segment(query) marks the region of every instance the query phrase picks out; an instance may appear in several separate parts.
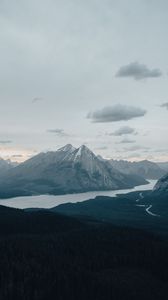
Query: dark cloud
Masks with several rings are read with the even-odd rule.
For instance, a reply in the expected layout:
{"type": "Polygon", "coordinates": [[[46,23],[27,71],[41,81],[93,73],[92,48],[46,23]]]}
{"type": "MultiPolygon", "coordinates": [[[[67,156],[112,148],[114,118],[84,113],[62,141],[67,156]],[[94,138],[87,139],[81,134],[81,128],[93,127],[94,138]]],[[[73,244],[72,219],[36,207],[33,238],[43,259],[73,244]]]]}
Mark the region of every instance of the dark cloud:
{"type": "Polygon", "coordinates": [[[70,136],[66,133],[65,133],[64,129],[58,129],[60,128],[56,129],[48,129],[47,131],[48,133],[52,133],[60,137],[63,137],[70,136]]]}
{"type": "Polygon", "coordinates": [[[135,143],[136,141],[135,140],[127,139],[126,138],[124,139],[119,142],[118,143],[118,144],[122,144],[135,143]]]}
{"type": "Polygon", "coordinates": [[[168,110],[168,102],[166,102],[162,104],[159,106],[165,108],[168,110]]]}
{"type": "Polygon", "coordinates": [[[137,62],[133,62],[129,64],[121,67],[116,74],[116,77],[131,77],[135,79],[136,80],[141,80],[147,78],[153,78],[160,77],[162,74],[161,70],[157,69],[149,69],[145,64],[141,64],[137,62]]]}
{"type": "Polygon", "coordinates": [[[0,140],[0,144],[9,144],[13,142],[10,140],[0,140]]]}
{"type": "Polygon", "coordinates": [[[109,122],[126,121],[137,117],[141,117],[145,115],[147,111],[138,107],[123,105],[118,104],[118,105],[108,107],[104,107],[103,109],[92,112],[90,112],[87,116],[87,118],[92,120],[92,122],[97,123],[105,122],[109,122]]]}
{"type": "Polygon", "coordinates": [[[108,134],[109,135],[120,136],[130,134],[134,134],[135,136],[136,132],[135,129],[131,127],[127,126],[122,126],[124,127],[121,127],[117,130],[113,132],[108,134]]]}
{"type": "Polygon", "coordinates": [[[37,97],[33,98],[32,102],[33,104],[37,102],[43,101],[43,98],[41,97],[37,97]]]}

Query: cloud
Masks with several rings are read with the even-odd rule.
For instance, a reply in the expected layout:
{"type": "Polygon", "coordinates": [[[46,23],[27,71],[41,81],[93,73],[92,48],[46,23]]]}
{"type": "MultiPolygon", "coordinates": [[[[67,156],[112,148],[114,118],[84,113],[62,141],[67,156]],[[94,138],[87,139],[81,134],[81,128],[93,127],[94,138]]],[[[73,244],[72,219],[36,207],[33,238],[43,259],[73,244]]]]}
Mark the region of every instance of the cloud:
{"type": "Polygon", "coordinates": [[[33,104],[37,102],[43,101],[43,98],[41,97],[37,97],[33,98],[32,102],[33,104]]]}
{"type": "Polygon", "coordinates": [[[146,151],[150,149],[149,147],[139,146],[140,145],[137,145],[133,146],[124,148],[124,151],[133,151],[142,150],[146,151]]]}
{"type": "Polygon", "coordinates": [[[20,154],[15,154],[10,157],[15,158],[20,158],[25,156],[21,154],[20,154]]]}
{"type": "Polygon", "coordinates": [[[154,149],[153,152],[160,153],[167,153],[168,151],[168,149],[154,149]]]}
{"type": "Polygon", "coordinates": [[[109,148],[106,146],[99,146],[101,147],[96,147],[95,150],[107,150],[109,148]]]}
{"type": "Polygon", "coordinates": [[[65,137],[70,136],[66,133],[65,133],[64,129],[48,129],[47,131],[48,133],[52,133],[60,137],[65,137]]]}
{"type": "Polygon", "coordinates": [[[135,143],[137,141],[128,139],[124,138],[126,139],[124,139],[119,142],[118,143],[118,144],[122,144],[127,143],[125,144],[130,143],[135,143]]]}
{"type": "Polygon", "coordinates": [[[137,62],[133,62],[129,64],[121,67],[116,74],[116,77],[131,77],[135,79],[136,80],[140,80],[148,78],[153,78],[160,77],[162,74],[161,70],[157,69],[149,69],[145,64],[141,64],[137,62]]]}
{"type": "Polygon", "coordinates": [[[13,142],[10,140],[0,140],[0,144],[9,144],[13,142]]]}
{"type": "Polygon", "coordinates": [[[159,106],[165,108],[168,110],[168,102],[166,102],[162,104],[159,106]]]}
{"type": "Polygon", "coordinates": [[[120,136],[130,134],[134,134],[135,136],[136,132],[135,129],[128,126],[124,126],[122,127],[121,127],[117,130],[113,132],[108,134],[109,135],[120,136]]]}
{"type": "Polygon", "coordinates": [[[119,104],[114,106],[104,107],[103,109],[92,112],[90,112],[87,116],[87,118],[92,120],[92,122],[97,123],[109,122],[126,121],[137,117],[141,117],[145,115],[147,111],[138,107],[123,105],[119,104]]]}

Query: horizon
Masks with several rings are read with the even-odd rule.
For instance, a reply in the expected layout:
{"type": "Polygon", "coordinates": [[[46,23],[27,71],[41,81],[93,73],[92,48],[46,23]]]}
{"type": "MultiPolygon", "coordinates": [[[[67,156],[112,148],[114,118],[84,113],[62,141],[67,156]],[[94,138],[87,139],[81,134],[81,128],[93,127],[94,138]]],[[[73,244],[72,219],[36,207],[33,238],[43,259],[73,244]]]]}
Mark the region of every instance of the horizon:
{"type": "Polygon", "coordinates": [[[41,151],[35,154],[30,156],[23,160],[23,159],[22,155],[19,160],[18,158],[20,157],[15,158],[13,155],[12,159],[8,158],[6,159],[0,156],[0,159],[3,159],[7,161],[11,161],[11,162],[15,163],[15,162],[20,164],[21,163],[26,161],[40,154],[41,153],[45,153],[47,154],[49,152],[56,152],[62,148],[63,148],[69,145],[73,147],[75,151],[76,150],[77,150],[83,146],[85,146],[90,150],[97,156],[101,156],[103,159],[110,160],[121,161],[136,162],[149,161],[153,162],[157,164],[158,163],[167,163],[168,161],[155,161],[148,159],[140,159],[134,160],[121,158],[121,159],[113,157],[103,157],[103,155],[101,155],[88,147],[87,145],[83,144],[78,147],[74,147],[74,145],[69,143],[68,143],[56,149],[52,149],[44,151],[41,151]]]}

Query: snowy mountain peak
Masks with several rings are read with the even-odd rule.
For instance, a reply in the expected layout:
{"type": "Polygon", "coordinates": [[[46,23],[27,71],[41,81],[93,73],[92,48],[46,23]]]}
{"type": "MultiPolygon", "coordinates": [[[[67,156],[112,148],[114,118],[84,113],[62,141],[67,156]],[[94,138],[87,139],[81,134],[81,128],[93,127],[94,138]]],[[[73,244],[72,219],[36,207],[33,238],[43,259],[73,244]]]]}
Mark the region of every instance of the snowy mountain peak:
{"type": "Polygon", "coordinates": [[[97,158],[101,161],[105,161],[105,160],[101,155],[97,155],[97,158]]]}
{"type": "Polygon", "coordinates": [[[77,149],[77,151],[75,157],[75,158],[79,157],[78,158],[82,156],[89,157],[94,157],[95,155],[94,154],[87,146],[83,145],[81,146],[77,149]]]}
{"type": "Polygon", "coordinates": [[[68,144],[58,149],[57,151],[69,152],[73,153],[72,152],[76,150],[77,149],[70,144],[68,144]]]}
{"type": "Polygon", "coordinates": [[[141,178],[136,179],[134,175],[130,177],[116,170],[111,165],[108,161],[99,159],[87,146],[83,145],[76,150],[72,145],[68,144],[56,151],[52,151],[45,153],[41,153],[37,155],[16,167],[13,168],[5,173],[0,182],[0,190],[1,194],[5,190],[10,190],[11,195],[15,194],[16,188],[19,192],[19,195],[41,194],[60,194],[76,192],[81,192],[97,190],[105,190],[131,187],[137,184],[143,184],[147,182],[141,178]]]}
{"type": "Polygon", "coordinates": [[[81,152],[94,155],[94,153],[85,145],[81,145],[81,147],[79,149],[80,152],[83,153],[81,152]]]}

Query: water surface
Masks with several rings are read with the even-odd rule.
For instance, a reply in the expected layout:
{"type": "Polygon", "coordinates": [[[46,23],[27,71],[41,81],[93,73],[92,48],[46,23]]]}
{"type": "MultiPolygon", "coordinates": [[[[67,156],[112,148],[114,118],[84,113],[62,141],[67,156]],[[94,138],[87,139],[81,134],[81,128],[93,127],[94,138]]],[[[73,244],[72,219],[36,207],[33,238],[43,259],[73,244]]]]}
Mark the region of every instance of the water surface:
{"type": "Polygon", "coordinates": [[[124,194],[135,191],[141,191],[154,189],[153,188],[156,182],[156,180],[148,180],[150,184],[138,186],[130,189],[125,189],[109,191],[97,191],[82,193],[73,194],[59,195],[48,195],[30,196],[26,196],[7,199],[0,200],[0,205],[8,206],[10,207],[23,209],[26,208],[51,208],[58,205],[70,202],[70,203],[74,203],[81,202],[86,200],[93,199],[97,196],[109,196],[113,197],[117,195],[118,194],[124,194]]]}

